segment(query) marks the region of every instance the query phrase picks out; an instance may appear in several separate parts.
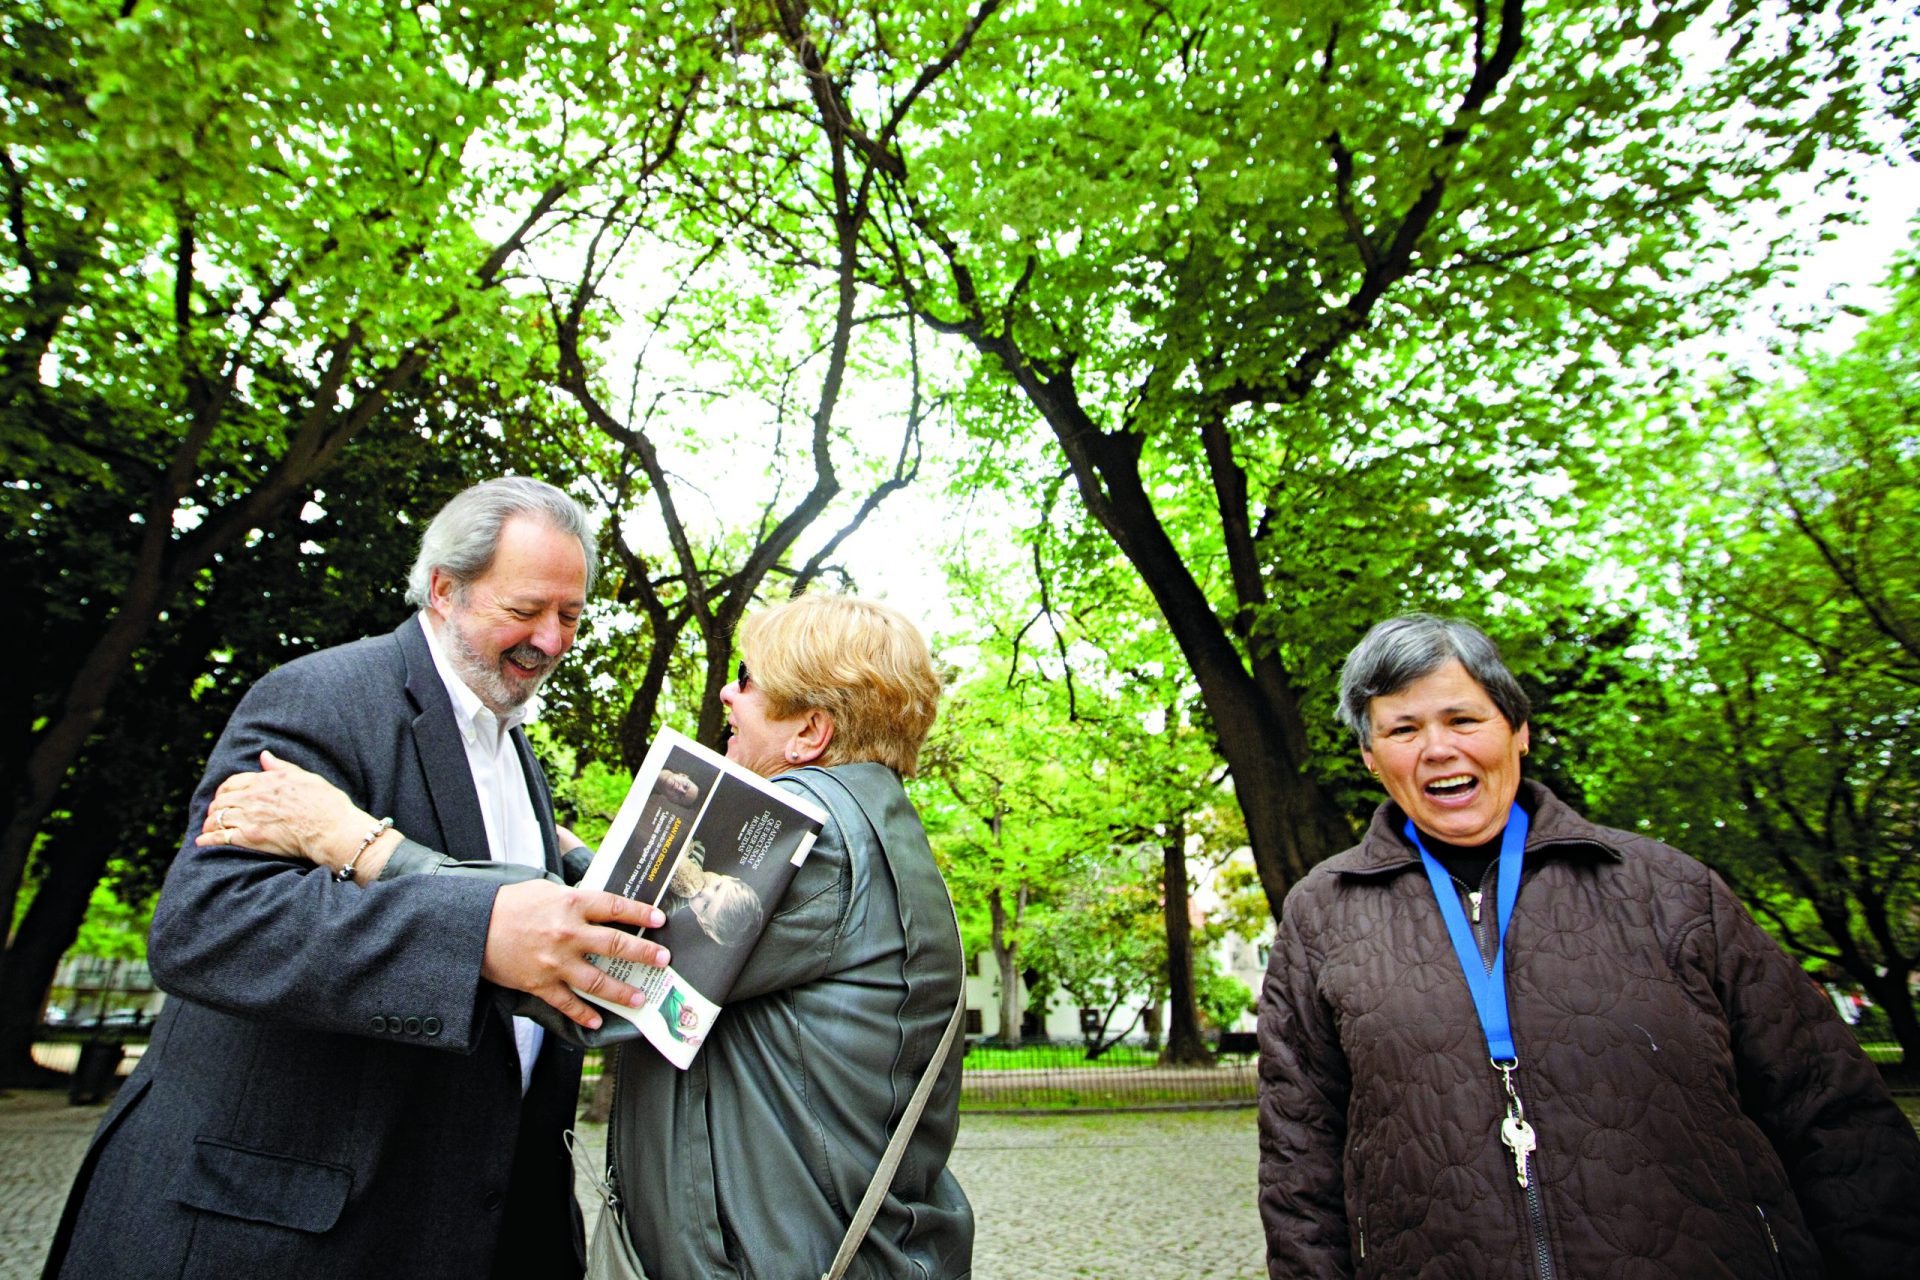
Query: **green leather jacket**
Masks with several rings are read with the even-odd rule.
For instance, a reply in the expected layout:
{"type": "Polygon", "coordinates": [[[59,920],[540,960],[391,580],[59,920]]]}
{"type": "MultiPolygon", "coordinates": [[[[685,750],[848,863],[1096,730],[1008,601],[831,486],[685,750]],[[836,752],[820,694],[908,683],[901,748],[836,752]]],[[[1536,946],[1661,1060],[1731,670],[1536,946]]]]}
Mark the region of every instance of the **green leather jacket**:
{"type": "MultiPolygon", "coordinates": [[[[619,1044],[609,1148],[629,1236],[651,1280],[701,1280],[712,1277],[788,1280],[824,1272],[959,999],[965,968],[949,899],[917,817],[896,775],[883,765],[864,763],[781,774],[774,781],[824,807],[830,819],[767,925],[713,1032],[688,1070],[678,1071],[643,1040],[619,1044]]],[[[944,1066],[881,1210],[847,1274],[858,1280],[909,1277],[961,1280],[971,1272],[973,1212],[946,1164],[957,1130],[961,1056],[954,1052],[944,1066]]],[[[501,864],[456,863],[417,845],[403,845],[381,874],[475,874],[512,880],[534,872],[501,864]]],[[[549,1030],[581,1043],[602,1042],[529,998],[517,1012],[539,1015],[549,1030]]],[[[577,880],[586,859],[575,856],[567,871],[577,880]]]]}

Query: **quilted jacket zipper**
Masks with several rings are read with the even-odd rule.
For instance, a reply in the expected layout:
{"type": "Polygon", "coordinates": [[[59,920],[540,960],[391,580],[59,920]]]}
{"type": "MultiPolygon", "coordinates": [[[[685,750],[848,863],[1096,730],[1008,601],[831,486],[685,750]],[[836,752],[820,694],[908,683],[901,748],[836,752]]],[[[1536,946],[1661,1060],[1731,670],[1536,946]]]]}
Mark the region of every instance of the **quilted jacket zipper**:
{"type": "MultiPolygon", "coordinates": [[[[1556,1274],[1552,1259],[1543,1201],[1540,1191],[1539,1164],[1536,1152],[1529,1152],[1525,1158],[1527,1182],[1521,1193],[1526,1216],[1533,1275],[1539,1280],[1555,1280],[1556,1274]]],[[[1494,947],[1498,945],[1497,922],[1490,919],[1482,921],[1476,910],[1472,927],[1484,962],[1490,964],[1494,947]]],[[[1471,897],[1483,900],[1493,889],[1497,863],[1490,865],[1483,874],[1479,892],[1471,897]]]]}
{"type": "Polygon", "coordinates": [[[1784,1264],[1775,1235],[1771,1228],[1771,1224],[1763,1207],[1756,1203],[1755,1208],[1772,1257],[1772,1274],[1777,1277],[1784,1275],[1784,1264]]]}
{"type": "Polygon", "coordinates": [[[1529,1234],[1535,1274],[1541,1280],[1552,1280],[1556,1276],[1549,1247],[1544,1208],[1539,1189],[1538,1162],[1530,1153],[1527,1159],[1529,1182],[1522,1194],[1527,1212],[1529,1234]]]}

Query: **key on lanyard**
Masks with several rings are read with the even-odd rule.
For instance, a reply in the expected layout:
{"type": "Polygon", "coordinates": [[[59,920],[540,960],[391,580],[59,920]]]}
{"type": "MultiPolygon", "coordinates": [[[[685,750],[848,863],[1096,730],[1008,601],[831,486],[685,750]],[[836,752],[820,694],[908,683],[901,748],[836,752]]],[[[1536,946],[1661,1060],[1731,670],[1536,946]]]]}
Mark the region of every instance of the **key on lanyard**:
{"type": "Polygon", "coordinates": [[[1503,1119],[1500,1132],[1502,1141],[1512,1152],[1519,1186],[1524,1189],[1529,1187],[1528,1159],[1537,1144],[1532,1126],[1518,1115],[1510,1114],[1503,1119]]]}

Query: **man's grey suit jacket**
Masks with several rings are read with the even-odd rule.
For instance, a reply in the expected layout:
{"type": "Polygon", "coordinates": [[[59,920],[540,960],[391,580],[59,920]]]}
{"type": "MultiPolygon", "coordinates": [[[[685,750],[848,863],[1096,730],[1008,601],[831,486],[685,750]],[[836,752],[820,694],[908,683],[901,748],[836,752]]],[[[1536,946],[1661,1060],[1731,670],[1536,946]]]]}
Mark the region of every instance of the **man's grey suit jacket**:
{"type": "MultiPolygon", "coordinates": [[[[262,748],[322,774],[412,838],[468,857],[485,858],[488,840],[462,741],[418,618],[393,632],[301,658],[267,675],[243,698],[216,747],[190,810],[189,837],[170,872],[153,920],[149,959],[157,983],[170,994],[145,1055],[105,1117],[84,1162],[54,1244],[47,1274],[98,1280],[124,1276],[391,1277],[579,1276],[580,1220],[562,1136],[577,1102],[580,1051],[548,1036],[524,1102],[505,993],[479,977],[496,883],[452,877],[405,877],[364,887],[337,883],[322,868],[233,848],[194,845],[212,791],[228,773],[255,768],[262,748]]],[[[515,732],[552,868],[558,868],[550,794],[523,736],[515,732]]]]}

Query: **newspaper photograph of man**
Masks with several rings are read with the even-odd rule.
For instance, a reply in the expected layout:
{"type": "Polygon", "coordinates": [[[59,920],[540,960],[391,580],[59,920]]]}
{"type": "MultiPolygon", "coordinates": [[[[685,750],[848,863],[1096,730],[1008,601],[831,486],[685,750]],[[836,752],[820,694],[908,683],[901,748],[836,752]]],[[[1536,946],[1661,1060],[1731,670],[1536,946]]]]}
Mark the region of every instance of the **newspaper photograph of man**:
{"type": "Polygon", "coordinates": [[[703,789],[687,774],[668,769],[662,771],[656,779],[651,794],[691,811],[698,808],[703,789]]]}
{"type": "Polygon", "coordinates": [[[634,966],[602,956],[588,957],[597,968],[625,982],[630,976],[644,997],[640,1007],[608,1009],[634,1027],[679,1069],[686,1069],[718,1016],[735,981],[825,821],[819,808],[669,727],[660,730],[580,883],[660,907],[666,923],[646,932],[647,940],[673,948],[668,966],[640,974],[634,966]]]}
{"type": "Polygon", "coordinates": [[[675,747],[655,779],[639,818],[624,846],[606,885],[609,890],[656,906],[667,889],[670,870],[697,823],[703,800],[711,792],[719,768],[687,751],[675,747]]]}
{"type": "Polygon", "coordinates": [[[714,779],[697,822],[698,832],[689,840],[667,878],[667,890],[654,902],[668,917],[665,925],[646,931],[645,937],[670,949],[675,973],[705,998],[722,999],[766,923],[766,902],[776,901],[792,869],[786,865],[803,831],[774,824],[762,792],[739,779],[721,774],[714,779]],[[778,850],[767,843],[777,830],[781,836],[778,850]]]}

